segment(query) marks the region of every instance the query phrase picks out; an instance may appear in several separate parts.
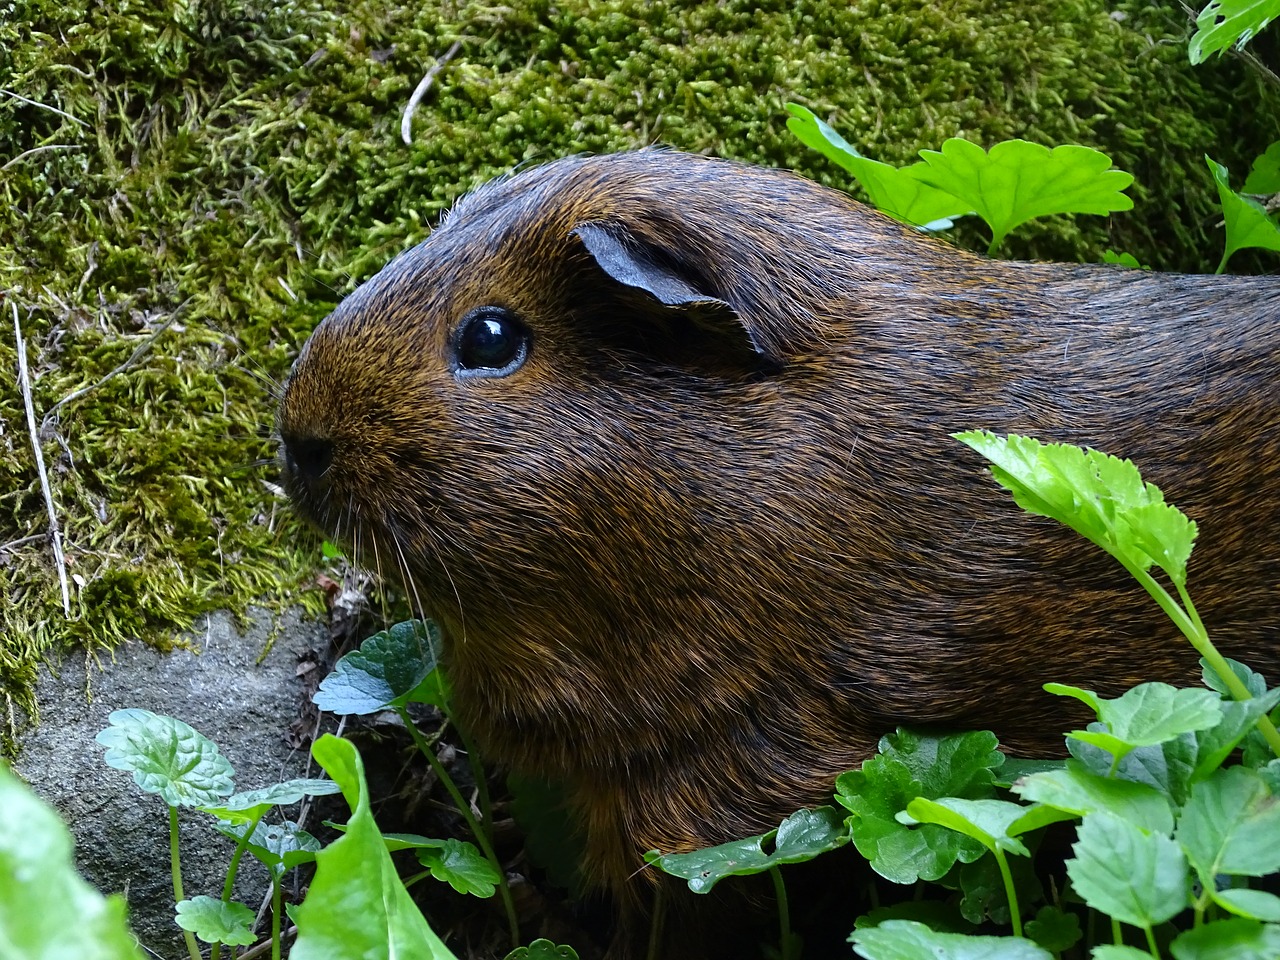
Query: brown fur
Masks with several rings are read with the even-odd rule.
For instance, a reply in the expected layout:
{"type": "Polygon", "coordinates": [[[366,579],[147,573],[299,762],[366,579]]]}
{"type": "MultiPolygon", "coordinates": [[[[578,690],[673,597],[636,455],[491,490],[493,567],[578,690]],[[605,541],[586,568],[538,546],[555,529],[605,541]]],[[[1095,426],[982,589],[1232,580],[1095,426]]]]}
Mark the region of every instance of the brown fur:
{"type": "Polygon", "coordinates": [[[655,150],[559,161],[495,183],[463,200],[435,233],[354,293],[316,330],[295,367],[279,414],[290,491],[305,512],[383,567],[402,570],[424,612],[442,625],[458,712],[491,758],[515,770],[564,779],[588,834],[588,870],[617,894],[629,889],[643,850],[681,851],[766,830],[799,806],[825,802],[835,776],[874,752],[878,737],[900,724],[993,729],[1013,753],[1061,752],[1061,733],[1082,716],[1039,686],[1052,679],[1114,693],[1142,680],[1192,681],[1197,656],[1117,563],[1053,522],[1024,516],[952,432],[976,427],[1084,444],[1130,458],[1202,527],[1188,584],[1208,627],[1225,651],[1275,675],[1280,492],[1280,283],[1272,279],[1166,275],[1112,268],[986,261],[927,239],[836,193],[785,173],[655,150]],[[446,363],[449,332],[466,311],[490,303],[512,309],[533,333],[529,360],[509,377],[457,379],[446,363]],[[673,306],[611,277],[574,232],[601,225],[707,301],[673,306]],[[333,456],[326,469],[305,477],[287,453],[319,441],[333,456]]]}

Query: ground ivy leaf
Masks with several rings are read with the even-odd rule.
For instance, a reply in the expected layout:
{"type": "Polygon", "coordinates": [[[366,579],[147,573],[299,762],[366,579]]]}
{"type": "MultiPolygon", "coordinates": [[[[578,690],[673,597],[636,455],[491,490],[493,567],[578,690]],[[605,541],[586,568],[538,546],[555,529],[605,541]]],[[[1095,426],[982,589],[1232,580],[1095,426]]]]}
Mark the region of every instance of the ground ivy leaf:
{"type": "Polygon", "coordinates": [[[1079,760],[1068,760],[1064,769],[1027,776],[1013,786],[1012,791],[1025,800],[1058,808],[1079,816],[1101,811],[1107,811],[1151,832],[1167,834],[1173,831],[1174,820],[1168,799],[1161,791],[1147,784],[1092,774],[1079,760]]]}
{"type": "Polygon", "coordinates": [[[1267,214],[1264,207],[1256,200],[1236,193],[1230,189],[1227,169],[1206,155],[1206,160],[1217,187],[1225,221],[1226,235],[1225,249],[1218,269],[1221,273],[1229,259],[1238,250],[1255,247],[1280,252],[1280,227],[1267,214]]]}
{"type": "Polygon", "coordinates": [[[1147,951],[1124,945],[1104,944],[1093,947],[1090,955],[1092,960],[1151,960],[1151,954],[1147,951]]]}
{"type": "Polygon", "coordinates": [[[1168,837],[1147,832],[1112,814],[1101,812],[1087,815],[1079,828],[1077,841],[1073,846],[1074,858],[1067,861],[1068,874],[1075,889],[1090,907],[1135,926],[1151,926],[1168,920],[1187,906],[1190,893],[1190,880],[1186,859],[1180,846],[1168,837]]]}
{"type": "Polygon", "coordinates": [[[694,893],[708,893],[720,879],[730,876],[757,874],[778,865],[808,861],[821,854],[844,845],[849,839],[844,820],[833,807],[823,807],[813,810],[800,810],[785,819],[777,830],[685,854],[661,854],[658,850],[645,853],[646,862],[656,864],[666,873],[686,880],[694,893]]]}
{"type": "Polygon", "coordinates": [[[255,915],[249,907],[237,902],[226,902],[207,896],[198,896],[178,903],[176,909],[176,922],[182,929],[190,931],[205,943],[221,943],[229,945],[245,946],[253,943],[258,939],[252,931],[255,915]]]}
{"type": "Polygon", "coordinates": [[[305,797],[330,795],[340,792],[338,785],[331,780],[298,778],[264,788],[236,793],[222,801],[218,806],[201,807],[202,811],[229,822],[248,822],[258,819],[275,806],[284,806],[299,802],[305,797]]]}
{"type": "Polygon", "coordinates": [[[1134,181],[1131,174],[1111,168],[1111,158],[1094,149],[1077,145],[1064,145],[1052,148],[1017,139],[996,143],[989,151],[960,137],[945,140],[940,151],[920,150],[924,165],[907,169],[910,174],[927,184],[957,198],[984,219],[994,232],[990,250],[997,248],[1008,232],[1026,221],[1051,214],[1072,213],[1104,214],[1132,209],[1134,201],[1122,192],[1134,181]]]}
{"type": "MultiPolygon", "coordinates": [[[[314,861],[316,855],[322,848],[322,844],[313,836],[290,820],[279,824],[266,824],[257,822],[246,844],[247,851],[265,865],[274,877],[278,878],[286,871],[301,864],[314,861]]],[[[248,827],[248,823],[221,820],[214,826],[218,831],[236,841],[241,839],[248,827]]]]}
{"type": "MultiPolygon", "coordinates": [[[[956,798],[943,798],[936,800],[916,797],[908,805],[905,816],[919,823],[936,823],[977,840],[990,850],[1000,849],[1023,856],[1031,856],[1024,844],[1009,833],[1010,827],[1027,813],[1028,808],[1013,802],[999,799],[967,800],[956,798]]],[[[908,822],[899,814],[899,822],[908,822]]]]}
{"type": "Polygon", "coordinates": [[[429,869],[434,878],[448,883],[459,893],[485,898],[493,896],[501,879],[496,869],[472,843],[454,838],[445,839],[438,847],[418,847],[416,854],[418,861],[429,869]]]}
{"type": "Polygon", "coordinates": [[[1265,152],[1255,159],[1241,192],[1253,195],[1269,195],[1280,193],[1280,140],[1269,145],[1265,152]]]}
{"type": "Polygon", "coordinates": [[[803,106],[792,103],[786,106],[791,115],[786,126],[800,141],[834,162],[858,179],[872,204],[880,211],[902,222],[935,230],[949,228],[953,219],[973,212],[971,207],[950,194],[924,183],[899,168],[864,157],[836,131],[803,106]]]}
{"type": "Polygon", "coordinates": [[[1083,936],[1078,915],[1052,905],[1044,905],[1037,913],[1034,919],[1028,921],[1025,926],[1026,935],[1044,949],[1056,955],[1065,951],[1076,944],[1083,936]]]}
{"type": "MultiPolygon", "coordinates": [[[[1159,745],[1134,748],[1115,765],[1112,754],[1091,744],[1075,739],[1067,739],[1067,746],[1070,754],[1092,774],[1150,785],[1167,796],[1175,807],[1180,806],[1188,796],[1191,778],[1194,771],[1197,747],[1193,734],[1185,734],[1159,745]]],[[[1101,724],[1091,724],[1090,729],[1103,729],[1101,724]]]]}
{"type": "MultiPolygon", "coordinates": [[[[1223,658],[1231,670],[1254,698],[1263,696],[1267,689],[1265,678],[1245,664],[1231,658],[1223,658]]],[[[1211,668],[1203,656],[1200,660],[1202,683],[1226,699],[1232,696],[1225,683],[1215,670],[1211,668]]]]}
{"type": "Polygon", "coordinates": [[[918,879],[935,880],[946,874],[956,862],[970,862],[983,855],[984,847],[977,841],[931,823],[912,828],[897,821],[896,816],[915,798],[959,797],[965,799],[985,799],[993,796],[993,770],[1003,762],[995,736],[987,731],[934,737],[924,736],[908,731],[899,731],[880,740],[879,754],[865,762],[860,770],[841,775],[837,780],[837,801],[854,815],[849,818],[849,829],[855,845],[878,873],[896,883],[913,883],[918,879]]]}
{"type": "Polygon", "coordinates": [[[119,895],[106,898],[77,875],[73,862],[72,836],[49,805],[42,801],[0,761],[0,877],[5,878],[0,889],[0,956],[30,960],[141,960],[142,954],[127,928],[125,902],[119,895]]]}
{"type": "Polygon", "coordinates": [[[216,745],[182,721],[140,709],[113,711],[109,716],[111,726],[98,733],[95,740],[107,748],[103,759],[110,767],[133,772],[134,781],[144,791],[160,795],[169,806],[201,806],[214,805],[234,791],[233,767],[220,753],[216,745]]]}
{"type": "Polygon", "coordinates": [[[1243,888],[1231,888],[1224,890],[1211,892],[1213,901],[1231,913],[1255,920],[1280,924],[1280,897],[1266,891],[1243,888]]]}
{"type": "Polygon", "coordinates": [[[312,744],[313,755],[340,787],[353,811],[344,834],[316,855],[316,872],[305,901],[290,912],[298,927],[298,935],[290,954],[290,960],[331,960],[344,957],[414,957],[423,960],[458,960],[429,927],[401,882],[370,811],[370,805],[363,767],[355,747],[349,742],[327,734],[312,744]]]}
{"type": "MultiPolygon", "coordinates": [[[[975,925],[989,920],[1002,926],[1009,925],[1011,915],[1004,880],[997,861],[993,856],[985,856],[975,861],[959,865],[939,882],[940,886],[958,889],[962,894],[959,905],[961,915],[975,925]]],[[[1024,905],[1041,901],[1044,897],[1043,884],[1035,872],[1033,859],[1025,857],[1017,857],[1006,861],[1015,887],[1024,905]]]]}
{"type": "Polygon", "coordinates": [[[1280,955],[1280,926],[1244,919],[1234,918],[1207,923],[1182,933],[1171,943],[1170,950],[1175,960],[1273,960],[1280,955]]]}
{"type": "Polygon", "coordinates": [[[1052,960],[1052,955],[1031,941],[1023,938],[979,936],[935,932],[924,924],[905,920],[889,920],[875,927],[855,930],[849,938],[856,952],[867,960],[1052,960]]]}
{"type": "Polygon", "coordinates": [[[333,672],[323,680],[313,700],[320,709],[339,714],[370,714],[391,706],[415,702],[441,703],[444,693],[436,668],[440,646],[440,632],[434,624],[413,620],[397,624],[366,639],[359,648],[344,655],[337,663],[333,672]]]}
{"type": "Polygon", "coordinates": [[[1261,876],[1280,871],[1280,806],[1259,774],[1246,768],[1228,767],[1217,771],[1210,777],[1192,786],[1190,798],[1182,810],[1175,835],[1206,886],[1211,886],[1216,875],[1261,876]]]}
{"type": "Polygon", "coordinates": [[[1210,0],[1196,18],[1196,31],[1189,44],[1188,53],[1191,64],[1200,64],[1213,54],[1219,54],[1232,47],[1241,48],[1280,14],[1280,0],[1210,0]]]}

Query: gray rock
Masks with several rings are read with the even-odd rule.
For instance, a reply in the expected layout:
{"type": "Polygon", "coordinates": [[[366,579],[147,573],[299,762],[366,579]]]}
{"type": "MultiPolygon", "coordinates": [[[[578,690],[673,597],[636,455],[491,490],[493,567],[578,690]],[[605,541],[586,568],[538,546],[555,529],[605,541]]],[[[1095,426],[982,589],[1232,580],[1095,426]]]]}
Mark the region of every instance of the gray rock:
{"type": "MultiPolygon", "coordinates": [[[[257,611],[248,630],[239,632],[229,614],[215,614],[188,639],[196,652],[178,649],[166,655],[140,643],[127,645],[88,670],[84,658],[67,658],[54,674],[46,671],[37,688],[41,722],[20,737],[16,772],[59,811],[76,838],[77,864],[85,878],[103,892],[123,892],[129,904],[131,924],[143,945],[162,958],[186,957],[181,934],[173,918],[173,893],[169,865],[167,808],[159,797],[138,790],[130,773],[107,767],[95,735],[109,725],[108,714],[131,706],[176,717],[216,742],[234,767],[237,790],[254,789],[295,777],[323,776],[305,750],[291,750],[285,738],[299,714],[303,695],[296,664],[328,648],[326,627],[301,620],[295,612],[282,618],[271,652],[258,664],[276,623],[257,611]]],[[[211,829],[212,818],[193,810],[180,810],[180,829],[185,896],[220,896],[233,844],[211,829]]],[[[269,888],[265,870],[249,857],[243,858],[236,897],[257,910],[269,888]]]]}

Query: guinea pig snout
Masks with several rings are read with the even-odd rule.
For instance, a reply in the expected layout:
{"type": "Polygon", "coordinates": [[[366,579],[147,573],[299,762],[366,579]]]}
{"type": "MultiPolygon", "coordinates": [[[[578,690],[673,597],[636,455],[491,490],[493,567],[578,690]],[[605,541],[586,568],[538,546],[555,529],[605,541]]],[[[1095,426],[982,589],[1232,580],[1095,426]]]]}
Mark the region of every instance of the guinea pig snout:
{"type": "Polygon", "coordinates": [[[313,488],[323,484],[333,463],[334,445],[332,441],[324,437],[282,436],[282,452],[285,471],[299,482],[313,488]]]}

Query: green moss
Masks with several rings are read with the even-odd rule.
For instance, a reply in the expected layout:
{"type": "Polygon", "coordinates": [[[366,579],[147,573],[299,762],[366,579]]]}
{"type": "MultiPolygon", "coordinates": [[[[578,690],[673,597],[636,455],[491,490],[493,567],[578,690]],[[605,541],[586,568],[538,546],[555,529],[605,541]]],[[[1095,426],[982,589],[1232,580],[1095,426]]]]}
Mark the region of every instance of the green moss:
{"type": "MultiPolygon", "coordinates": [[[[796,144],[785,129],[784,101],[803,101],[871,156],[899,163],[957,133],[985,143],[1008,137],[1097,145],[1138,177],[1135,215],[1048,223],[1014,237],[1013,255],[1091,260],[1113,245],[1164,268],[1198,269],[1216,260],[1212,189],[1200,158],[1208,151],[1237,170],[1279,133],[1276,95],[1230,60],[1193,70],[1185,61],[1186,20],[1174,5],[1067,0],[1001,4],[978,0],[679,3],[672,0],[546,0],[503,6],[430,0],[403,6],[331,0],[92,3],[88,0],[0,0],[0,87],[62,113],[0,95],[0,248],[3,331],[17,305],[33,368],[36,411],[104,377],[176,312],[180,315],[135,366],[63,409],[44,444],[73,580],[73,620],[63,619],[48,545],[41,541],[2,546],[46,530],[21,404],[13,391],[0,392],[0,696],[28,705],[34,657],[73,641],[106,647],[132,636],[162,642],[208,608],[317,598],[301,586],[319,552],[270,490],[272,391],[308,331],[339,297],[425,233],[458,194],[522,161],[657,142],[796,169],[844,187],[845,176],[796,144]],[[457,40],[462,45],[418,108],[409,147],[399,140],[400,113],[424,71],[457,40]]],[[[0,366],[14,369],[13,337],[1,334],[0,366]]]]}

